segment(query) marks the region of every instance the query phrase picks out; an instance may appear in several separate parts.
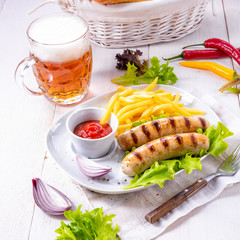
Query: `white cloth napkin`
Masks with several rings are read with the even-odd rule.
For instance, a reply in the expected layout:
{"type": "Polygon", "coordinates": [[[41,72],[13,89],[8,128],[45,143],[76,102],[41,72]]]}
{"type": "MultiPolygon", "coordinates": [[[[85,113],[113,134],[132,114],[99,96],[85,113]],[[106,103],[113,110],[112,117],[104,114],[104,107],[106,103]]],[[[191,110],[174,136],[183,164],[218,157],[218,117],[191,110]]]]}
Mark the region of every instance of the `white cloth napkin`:
{"type": "Polygon", "coordinates": [[[203,160],[203,167],[202,171],[195,170],[189,175],[182,171],[177,175],[175,180],[167,181],[163,189],[155,185],[147,188],[141,191],[124,195],[106,195],[92,192],[86,189],[84,191],[88,200],[88,204],[94,208],[99,207],[103,207],[105,214],[113,213],[117,215],[114,219],[114,223],[118,223],[120,226],[120,234],[121,239],[126,240],[132,239],[145,240],[153,239],[160,235],[164,230],[178,219],[188,214],[194,209],[211,201],[219,195],[228,185],[240,182],[240,172],[231,177],[219,177],[210,182],[207,187],[206,187],[197,193],[182,204],[155,223],[151,224],[144,219],[145,215],[152,210],[194,182],[201,177],[204,177],[217,170],[218,167],[224,159],[224,157],[232,151],[236,145],[240,143],[240,118],[228,110],[219,105],[210,95],[202,94],[198,97],[206,103],[216,112],[223,123],[232,131],[234,131],[234,136],[227,139],[229,146],[228,152],[227,154],[216,159],[210,156],[203,160]]]}

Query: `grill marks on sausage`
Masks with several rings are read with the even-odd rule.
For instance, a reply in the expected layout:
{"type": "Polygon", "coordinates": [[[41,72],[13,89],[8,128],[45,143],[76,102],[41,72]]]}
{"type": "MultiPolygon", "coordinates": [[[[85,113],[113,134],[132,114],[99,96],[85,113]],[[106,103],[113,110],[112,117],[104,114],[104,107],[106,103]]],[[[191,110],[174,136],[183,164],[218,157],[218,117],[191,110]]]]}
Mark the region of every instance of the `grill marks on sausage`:
{"type": "Polygon", "coordinates": [[[174,118],[168,118],[168,120],[170,124],[173,129],[176,129],[176,126],[174,118]]]}
{"type": "Polygon", "coordinates": [[[153,126],[156,128],[157,132],[160,132],[161,130],[161,126],[158,121],[154,120],[155,121],[152,121],[153,126]]]}
{"type": "Polygon", "coordinates": [[[183,137],[178,135],[175,135],[175,139],[176,139],[178,144],[181,145],[183,145],[183,137]]]}
{"type": "Polygon", "coordinates": [[[194,146],[197,146],[197,140],[195,136],[195,134],[191,133],[190,136],[190,138],[194,146]]]}
{"type": "Polygon", "coordinates": [[[199,117],[200,123],[201,121],[202,129],[205,130],[206,130],[206,123],[205,119],[199,117]]]}
{"type": "Polygon", "coordinates": [[[133,151],[132,154],[141,161],[143,161],[142,156],[138,151],[133,151]]]}
{"type": "Polygon", "coordinates": [[[189,130],[191,125],[189,118],[185,117],[184,118],[185,125],[189,130]]]}
{"type": "Polygon", "coordinates": [[[165,148],[168,148],[169,144],[167,139],[163,137],[161,138],[160,139],[161,144],[162,143],[165,148]]]}
{"type": "Polygon", "coordinates": [[[148,129],[145,125],[142,125],[141,127],[143,132],[146,136],[146,137],[150,139],[151,134],[148,129]]]}
{"type": "Polygon", "coordinates": [[[154,152],[155,150],[155,148],[153,144],[149,143],[147,143],[146,146],[151,152],[154,152]]]}
{"type": "Polygon", "coordinates": [[[136,134],[135,135],[134,131],[130,130],[130,133],[134,143],[137,144],[138,142],[138,138],[136,134]]]}
{"type": "MultiPolygon", "coordinates": [[[[170,128],[171,136],[175,133],[174,142],[175,146],[181,147],[185,145],[185,138],[181,136],[181,130],[182,129],[187,133],[189,129],[188,138],[188,143],[195,147],[198,145],[198,139],[194,131],[197,128],[202,128],[204,131],[208,125],[208,121],[201,117],[195,117],[192,121],[191,117],[183,117],[179,121],[178,118],[172,118],[164,119],[164,121],[155,120],[150,123],[139,126],[138,131],[130,130],[127,141],[133,145],[138,146],[143,145],[141,144],[142,138],[148,140],[146,144],[146,148],[149,152],[147,153],[152,154],[158,151],[157,145],[150,143],[152,136],[158,136],[159,140],[158,140],[161,145],[163,149],[168,151],[171,146],[171,141],[169,141],[167,137],[162,136],[162,133],[165,133],[165,129],[166,127],[170,128]],[[178,132],[179,128],[180,131],[178,132]]],[[[137,151],[132,154],[143,163],[144,157],[141,152],[137,151]]]]}

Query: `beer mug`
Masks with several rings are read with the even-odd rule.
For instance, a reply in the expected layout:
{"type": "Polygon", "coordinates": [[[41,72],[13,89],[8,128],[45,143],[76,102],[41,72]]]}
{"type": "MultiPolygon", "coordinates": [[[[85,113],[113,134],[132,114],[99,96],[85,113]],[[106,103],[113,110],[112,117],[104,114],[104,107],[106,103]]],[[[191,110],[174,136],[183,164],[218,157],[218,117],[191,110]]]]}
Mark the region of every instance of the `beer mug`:
{"type": "Polygon", "coordinates": [[[78,102],[86,95],[90,82],[92,67],[92,51],[89,39],[89,29],[87,23],[81,18],[72,14],[63,13],[65,14],[54,14],[38,18],[30,24],[27,30],[27,35],[30,45],[30,52],[29,57],[25,58],[17,67],[15,74],[15,81],[31,94],[38,95],[43,95],[53,102],[64,105],[78,102]],[[36,89],[32,89],[25,77],[27,70],[32,68],[37,84],[36,89]]]}

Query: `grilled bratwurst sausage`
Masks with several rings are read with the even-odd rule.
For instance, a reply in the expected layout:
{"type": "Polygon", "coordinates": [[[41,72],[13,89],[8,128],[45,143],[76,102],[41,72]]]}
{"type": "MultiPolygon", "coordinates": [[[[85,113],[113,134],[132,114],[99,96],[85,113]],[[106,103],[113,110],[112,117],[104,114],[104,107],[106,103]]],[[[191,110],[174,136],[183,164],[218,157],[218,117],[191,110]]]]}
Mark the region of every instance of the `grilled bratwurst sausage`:
{"type": "Polygon", "coordinates": [[[208,150],[209,146],[209,138],[203,134],[195,133],[183,133],[181,134],[177,134],[164,137],[154,140],[141,146],[130,153],[123,159],[122,164],[122,170],[126,175],[133,176],[142,172],[149,168],[155,161],[165,160],[186,155],[188,153],[199,154],[202,149],[208,150]]]}
{"type": "Polygon", "coordinates": [[[150,141],[161,137],[178,133],[182,133],[195,132],[200,128],[206,130],[210,126],[209,122],[205,119],[201,117],[174,117],[172,118],[166,118],[160,119],[145,123],[126,132],[119,135],[117,138],[118,143],[124,151],[132,149],[132,147],[138,147],[150,141]]]}

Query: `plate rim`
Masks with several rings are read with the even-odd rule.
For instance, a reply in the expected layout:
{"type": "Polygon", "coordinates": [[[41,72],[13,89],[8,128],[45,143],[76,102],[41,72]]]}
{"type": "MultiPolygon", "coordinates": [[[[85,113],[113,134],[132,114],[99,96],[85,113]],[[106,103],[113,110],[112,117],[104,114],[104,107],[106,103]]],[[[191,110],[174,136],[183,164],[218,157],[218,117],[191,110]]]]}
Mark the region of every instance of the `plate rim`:
{"type": "MultiPolygon", "coordinates": [[[[131,193],[142,190],[157,184],[153,184],[146,187],[142,186],[135,188],[123,190],[123,189],[108,191],[110,190],[97,189],[80,181],[69,173],[55,158],[52,153],[49,146],[51,141],[50,141],[52,129],[59,123],[65,121],[64,118],[65,118],[73,112],[77,110],[88,106],[90,103],[95,101],[95,99],[102,98],[110,94],[114,94],[118,90],[114,90],[105,93],[101,95],[96,96],[85,101],[74,107],[65,113],[60,117],[54,121],[48,131],[46,138],[46,143],[47,151],[50,155],[54,161],[60,168],[60,169],[72,179],[85,188],[98,193],[107,194],[124,194],[131,193]]],[[[220,119],[213,109],[205,103],[191,93],[188,92],[180,88],[174,86],[168,85],[163,85],[159,84],[158,86],[157,84],[158,89],[163,88],[168,88],[176,90],[174,91],[179,91],[185,94],[187,94],[194,98],[194,100],[198,101],[203,107],[208,109],[211,113],[215,115],[217,121],[221,121],[220,119]]],[[[128,88],[141,89],[147,86],[150,86],[147,84],[140,84],[142,85],[138,85],[128,86],[128,88]]],[[[207,155],[205,155],[201,160],[201,161],[207,157],[207,155]]],[[[176,175],[181,172],[180,170],[176,175]]]]}

